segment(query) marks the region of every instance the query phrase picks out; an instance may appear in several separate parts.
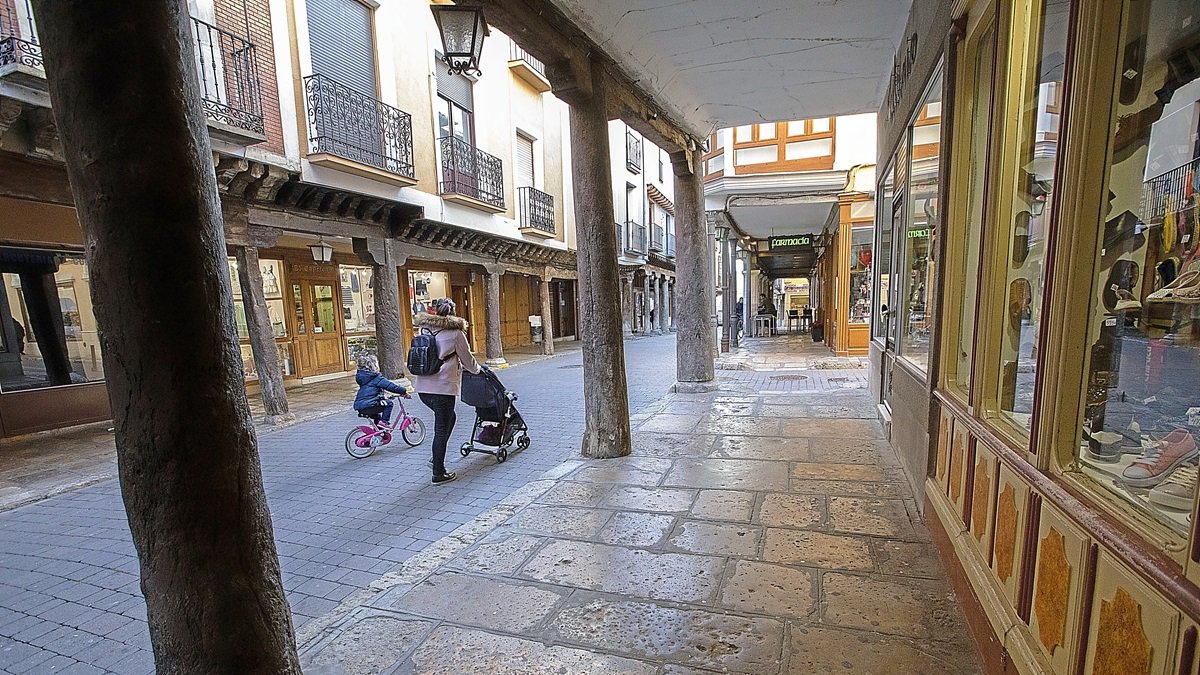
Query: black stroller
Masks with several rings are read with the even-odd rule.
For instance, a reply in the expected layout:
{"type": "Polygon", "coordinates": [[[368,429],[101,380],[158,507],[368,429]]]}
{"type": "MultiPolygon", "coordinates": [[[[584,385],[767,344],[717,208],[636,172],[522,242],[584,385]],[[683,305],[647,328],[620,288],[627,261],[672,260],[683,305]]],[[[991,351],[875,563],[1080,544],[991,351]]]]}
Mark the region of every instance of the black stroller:
{"type": "Polygon", "coordinates": [[[507,391],[496,375],[489,370],[482,371],[477,375],[464,371],[462,377],[461,401],[475,408],[476,416],[470,440],[464,443],[459,450],[464,458],[472,452],[480,452],[492,455],[501,463],[508,458],[508,449],[515,443],[518,450],[523,450],[529,447],[531,441],[528,432],[528,427],[513,403],[519,398],[514,392],[507,391]]]}

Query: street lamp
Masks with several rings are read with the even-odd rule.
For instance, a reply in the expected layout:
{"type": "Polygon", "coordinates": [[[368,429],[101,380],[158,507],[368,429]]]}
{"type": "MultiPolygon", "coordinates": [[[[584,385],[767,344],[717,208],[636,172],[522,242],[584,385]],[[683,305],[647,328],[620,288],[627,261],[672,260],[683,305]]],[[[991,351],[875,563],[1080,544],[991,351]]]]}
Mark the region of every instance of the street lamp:
{"type": "Polygon", "coordinates": [[[331,263],[334,250],[332,246],[324,242],[322,236],[317,243],[308,245],[314,261],[320,263],[331,263]]]}
{"type": "Polygon", "coordinates": [[[715,239],[720,242],[725,241],[730,231],[730,226],[719,223],[714,225],[715,239]]]}
{"type": "Polygon", "coordinates": [[[481,8],[439,4],[430,6],[441,36],[444,54],[443,59],[447,65],[451,74],[482,75],[479,66],[483,40],[490,33],[481,8]]]}

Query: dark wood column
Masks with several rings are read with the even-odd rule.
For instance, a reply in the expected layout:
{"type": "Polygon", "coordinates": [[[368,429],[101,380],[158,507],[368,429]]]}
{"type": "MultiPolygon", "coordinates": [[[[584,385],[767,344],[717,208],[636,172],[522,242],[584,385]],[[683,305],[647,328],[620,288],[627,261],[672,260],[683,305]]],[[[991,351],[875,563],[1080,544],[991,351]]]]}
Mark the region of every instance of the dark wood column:
{"type": "Polygon", "coordinates": [[[664,334],[668,332],[667,327],[667,313],[666,288],[668,280],[665,275],[660,274],[657,278],[656,289],[656,319],[657,325],[656,332],[659,334],[664,334]]]}
{"type": "Polygon", "coordinates": [[[233,246],[233,250],[238,268],[239,283],[241,290],[252,352],[265,412],[265,421],[269,424],[277,424],[295,419],[289,410],[277,345],[273,334],[264,292],[258,249],[252,246],[233,246]]]}
{"type": "Polygon", "coordinates": [[[591,96],[572,102],[570,113],[571,145],[577,232],[581,338],[583,342],[585,425],[582,455],[594,458],[608,458],[628,455],[631,451],[630,426],[619,286],[620,282],[611,177],[605,74],[599,63],[591,63],[591,96]]]}
{"type": "Polygon", "coordinates": [[[403,342],[403,333],[400,302],[400,290],[398,274],[398,266],[404,264],[405,260],[397,260],[391,241],[381,242],[382,256],[372,266],[374,293],[374,303],[377,346],[377,356],[381,373],[390,378],[404,376],[406,351],[403,342]]]}
{"type": "Polygon", "coordinates": [[[159,673],[300,673],[289,609],[284,593],[242,374],[219,199],[192,49],[187,3],[182,0],[126,0],[114,3],[70,3],[34,0],[49,88],[78,216],[84,235],[114,424],[122,496],[138,557],[152,648],[159,673]]]}
{"type": "Polygon", "coordinates": [[[714,385],[714,336],[711,318],[713,298],[713,258],[706,226],[701,183],[698,173],[701,164],[701,152],[697,150],[671,153],[674,176],[674,194],[676,206],[677,284],[675,296],[677,303],[677,389],[681,391],[708,390],[714,385]]]}
{"type": "Polygon", "coordinates": [[[542,350],[543,355],[554,355],[554,332],[552,308],[552,300],[550,289],[552,278],[548,273],[543,275],[539,284],[540,288],[541,311],[543,331],[542,350]]]}
{"type": "Polygon", "coordinates": [[[486,363],[490,365],[503,365],[507,363],[503,354],[502,331],[502,317],[500,296],[501,288],[501,278],[505,271],[503,267],[490,265],[485,267],[484,283],[485,291],[485,320],[486,336],[485,341],[486,363]]]}
{"type": "Polygon", "coordinates": [[[651,280],[653,275],[647,270],[643,270],[643,301],[641,315],[642,335],[650,335],[653,331],[653,323],[651,319],[652,293],[652,284],[651,280]]]}
{"type": "Polygon", "coordinates": [[[60,299],[52,265],[35,270],[19,272],[19,276],[30,324],[27,328],[31,331],[46,369],[46,380],[51,385],[67,385],[71,383],[72,370],[67,348],[60,299]]]}

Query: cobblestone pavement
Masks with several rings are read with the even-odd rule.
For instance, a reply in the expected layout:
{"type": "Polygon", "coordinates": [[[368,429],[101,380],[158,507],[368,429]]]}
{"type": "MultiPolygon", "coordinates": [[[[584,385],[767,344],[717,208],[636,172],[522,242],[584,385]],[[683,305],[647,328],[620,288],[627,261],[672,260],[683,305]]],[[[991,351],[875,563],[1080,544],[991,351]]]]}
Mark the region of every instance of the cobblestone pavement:
{"type": "MultiPolygon", "coordinates": [[[[110,430],[110,421],[57,431],[47,432],[0,440],[0,511],[115,477],[117,472],[114,438],[110,430]]],[[[294,424],[345,411],[347,391],[352,395],[355,387],[352,375],[321,382],[290,387],[288,393],[290,410],[296,418],[294,424]]],[[[543,360],[539,345],[509,351],[506,356],[512,367],[543,360]]],[[[262,423],[263,408],[259,394],[250,394],[249,403],[260,435],[272,433],[280,428],[262,423]]],[[[564,342],[556,345],[558,351],[567,354],[580,350],[580,342],[564,342]]]]}
{"type": "MultiPolygon", "coordinates": [[[[500,465],[487,455],[461,456],[454,450],[468,437],[474,411],[461,405],[448,465],[461,476],[453,485],[429,485],[428,442],[413,450],[388,447],[366,460],[352,460],[343,449],[344,436],[358,419],[348,411],[263,434],[259,439],[263,470],[288,595],[298,631],[399,565],[563,460],[576,455],[582,428],[582,373],[580,352],[573,350],[560,356],[498,371],[507,387],[520,393],[519,407],[530,427],[534,445],[500,465]]],[[[136,561],[116,481],[107,480],[0,513],[0,673],[52,672],[141,674],[153,671],[136,561]]],[[[674,336],[630,339],[626,345],[631,410],[643,409],[657,401],[674,381],[674,336]]],[[[414,399],[409,405],[432,426],[432,414],[414,399]]],[[[354,391],[348,389],[342,410],[348,409],[354,391]]]]}
{"type": "Polygon", "coordinates": [[[836,383],[817,394],[756,392],[742,379],[739,393],[665,396],[636,426],[634,456],[614,460],[565,462],[383,578],[327,618],[328,626],[305,640],[301,659],[311,673],[635,673],[677,675],[717,672],[808,675],[818,673],[962,675],[980,672],[962,617],[893,452],[883,439],[865,390],[836,383]]]}

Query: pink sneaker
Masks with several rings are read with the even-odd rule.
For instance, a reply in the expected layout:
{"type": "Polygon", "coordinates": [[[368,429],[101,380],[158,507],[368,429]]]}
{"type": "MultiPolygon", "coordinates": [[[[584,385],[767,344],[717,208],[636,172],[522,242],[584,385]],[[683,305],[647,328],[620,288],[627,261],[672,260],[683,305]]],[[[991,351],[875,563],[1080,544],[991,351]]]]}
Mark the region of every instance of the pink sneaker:
{"type": "Polygon", "coordinates": [[[1177,429],[1156,442],[1122,472],[1121,481],[1132,487],[1149,488],[1158,485],[1176,468],[1189,463],[1194,463],[1199,453],[1194,438],[1186,429],[1177,429]]]}

